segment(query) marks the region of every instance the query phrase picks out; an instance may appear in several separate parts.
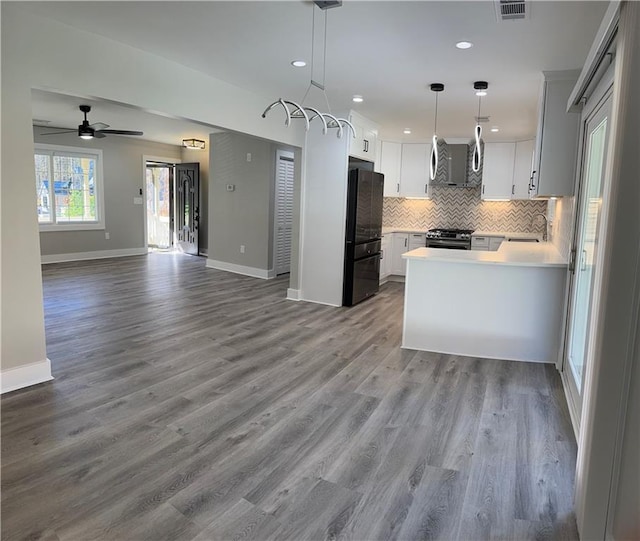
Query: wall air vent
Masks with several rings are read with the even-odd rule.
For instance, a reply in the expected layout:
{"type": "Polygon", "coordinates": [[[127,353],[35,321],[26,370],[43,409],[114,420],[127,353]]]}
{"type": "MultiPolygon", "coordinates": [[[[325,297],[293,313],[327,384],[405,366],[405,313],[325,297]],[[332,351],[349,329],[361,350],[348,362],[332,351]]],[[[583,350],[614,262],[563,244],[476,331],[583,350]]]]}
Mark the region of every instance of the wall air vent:
{"type": "Polygon", "coordinates": [[[529,18],[529,12],[530,8],[528,0],[496,0],[495,3],[496,15],[499,22],[504,21],[521,20],[529,18]]]}

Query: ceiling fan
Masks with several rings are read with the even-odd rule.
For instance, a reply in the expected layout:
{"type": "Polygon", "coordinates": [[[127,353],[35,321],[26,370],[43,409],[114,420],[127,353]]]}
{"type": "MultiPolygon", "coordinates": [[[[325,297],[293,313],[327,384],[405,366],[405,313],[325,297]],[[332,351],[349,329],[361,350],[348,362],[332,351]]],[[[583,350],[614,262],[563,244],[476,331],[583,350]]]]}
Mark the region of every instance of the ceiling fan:
{"type": "MultiPolygon", "coordinates": [[[[119,135],[142,136],[144,132],[140,131],[121,130],[107,129],[110,125],[101,122],[90,124],[87,119],[87,115],[91,110],[91,106],[87,105],[80,105],[79,108],[82,113],[84,113],[84,121],[78,126],[77,131],[79,137],[84,139],[103,138],[108,134],[113,135],[119,135]]],[[[63,131],[45,133],[41,135],[55,135],[75,132],[75,129],[67,129],[63,131]]]]}

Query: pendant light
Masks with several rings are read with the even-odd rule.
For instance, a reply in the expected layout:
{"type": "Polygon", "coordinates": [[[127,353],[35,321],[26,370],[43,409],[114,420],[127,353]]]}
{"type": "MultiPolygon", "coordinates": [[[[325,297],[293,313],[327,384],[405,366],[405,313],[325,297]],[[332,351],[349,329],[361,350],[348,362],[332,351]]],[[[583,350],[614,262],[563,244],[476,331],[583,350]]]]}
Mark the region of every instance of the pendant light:
{"type": "Polygon", "coordinates": [[[285,110],[285,125],[289,127],[291,119],[304,119],[306,132],[309,130],[311,121],[318,117],[322,125],[323,134],[327,133],[328,129],[336,128],[338,138],[342,137],[344,127],[348,127],[355,139],[356,131],[352,124],[346,119],[332,115],[325,87],[326,61],[327,9],[340,6],[342,1],[313,1],[317,7],[324,12],[323,46],[321,51],[322,63],[321,81],[314,80],[314,70],[315,52],[314,48],[316,32],[315,6],[312,7],[311,60],[311,76],[308,88],[300,104],[293,101],[280,98],[269,105],[262,114],[262,118],[266,118],[267,113],[280,104],[285,110]],[[329,113],[322,113],[318,109],[303,105],[312,87],[318,88],[322,93],[329,113]]]}
{"type": "Polygon", "coordinates": [[[477,173],[480,169],[482,161],[482,155],[481,142],[482,128],[480,124],[481,113],[481,102],[482,96],[486,96],[488,87],[488,83],[485,81],[476,81],[474,84],[474,88],[475,92],[478,97],[478,114],[476,118],[476,124],[474,132],[475,144],[472,159],[472,170],[477,173]]]}
{"type": "Polygon", "coordinates": [[[430,163],[430,180],[434,180],[437,172],[438,164],[438,157],[439,159],[437,144],[438,146],[437,129],[438,98],[438,93],[444,91],[444,84],[440,83],[432,83],[430,86],[431,91],[435,92],[435,103],[434,126],[434,134],[432,140],[432,145],[430,163]]]}

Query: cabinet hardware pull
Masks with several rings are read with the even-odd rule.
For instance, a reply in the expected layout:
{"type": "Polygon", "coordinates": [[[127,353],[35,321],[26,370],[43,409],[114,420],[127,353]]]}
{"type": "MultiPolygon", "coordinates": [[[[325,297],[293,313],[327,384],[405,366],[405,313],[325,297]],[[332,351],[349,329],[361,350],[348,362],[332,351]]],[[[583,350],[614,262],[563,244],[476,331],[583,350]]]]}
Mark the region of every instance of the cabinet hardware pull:
{"type": "Polygon", "coordinates": [[[482,194],[484,194],[485,190],[485,186],[483,183],[482,188],[482,194]]]}
{"type": "Polygon", "coordinates": [[[407,247],[407,245],[408,239],[406,238],[405,237],[404,242],[405,247],[407,247]]]}
{"type": "Polygon", "coordinates": [[[515,185],[512,185],[512,195],[515,195],[515,185]]]}
{"type": "Polygon", "coordinates": [[[400,189],[400,185],[401,184],[397,183],[397,193],[399,193],[400,189]]]}
{"type": "Polygon", "coordinates": [[[428,184],[429,183],[425,184],[425,193],[428,193],[428,184]]]}

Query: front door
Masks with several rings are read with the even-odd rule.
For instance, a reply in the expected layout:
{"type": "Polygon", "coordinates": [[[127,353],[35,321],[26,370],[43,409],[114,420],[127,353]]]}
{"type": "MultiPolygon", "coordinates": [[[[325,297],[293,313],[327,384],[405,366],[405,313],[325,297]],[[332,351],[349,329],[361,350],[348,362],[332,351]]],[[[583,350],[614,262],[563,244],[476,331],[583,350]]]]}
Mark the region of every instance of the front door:
{"type": "Polygon", "coordinates": [[[175,222],[174,227],[177,249],[185,253],[199,255],[199,163],[184,163],[176,165],[175,173],[175,222]]]}
{"type": "Polygon", "coordinates": [[[595,270],[599,253],[601,210],[607,157],[611,110],[611,93],[609,91],[585,119],[582,158],[581,177],[576,228],[573,274],[571,284],[570,311],[567,344],[563,370],[569,385],[569,393],[578,416],[581,412],[584,383],[590,333],[590,324],[593,302],[593,291],[595,270]]]}

